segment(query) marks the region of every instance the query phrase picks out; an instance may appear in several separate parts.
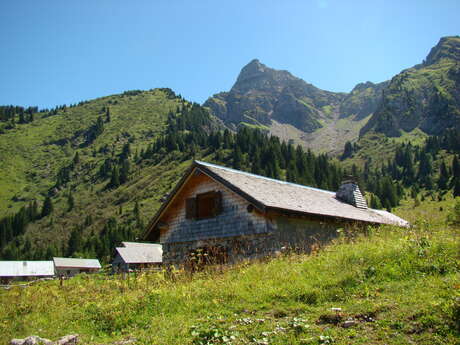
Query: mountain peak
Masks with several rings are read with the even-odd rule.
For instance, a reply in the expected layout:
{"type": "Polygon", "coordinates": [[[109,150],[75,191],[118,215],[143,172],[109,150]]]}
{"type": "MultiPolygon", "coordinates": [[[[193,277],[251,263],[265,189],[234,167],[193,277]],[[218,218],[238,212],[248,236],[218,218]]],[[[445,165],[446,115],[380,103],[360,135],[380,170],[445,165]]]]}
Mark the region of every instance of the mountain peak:
{"type": "Polygon", "coordinates": [[[437,45],[432,48],[425,61],[425,65],[430,65],[435,63],[439,61],[444,58],[449,59],[456,60],[460,60],[460,36],[448,36],[446,37],[442,37],[439,41],[437,45]]]}
{"type": "Polygon", "coordinates": [[[252,59],[247,65],[243,67],[238,77],[237,83],[238,81],[242,81],[247,79],[251,78],[264,73],[270,69],[268,68],[257,59],[252,59]]]}

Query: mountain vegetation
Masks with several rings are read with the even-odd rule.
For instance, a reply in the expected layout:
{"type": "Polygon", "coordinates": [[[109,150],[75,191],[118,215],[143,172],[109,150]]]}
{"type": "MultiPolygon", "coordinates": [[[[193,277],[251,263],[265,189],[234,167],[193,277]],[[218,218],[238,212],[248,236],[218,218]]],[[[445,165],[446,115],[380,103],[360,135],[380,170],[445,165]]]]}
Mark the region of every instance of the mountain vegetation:
{"type": "MultiPolygon", "coordinates": [[[[336,190],[345,174],[357,177],[371,207],[392,210],[407,196],[419,201],[426,198],[443,200],[450,191],[456,197],[460,192],[459,164],[460,146],[457,125],[457,101],[458,37],[445,38],[432,50],[424,63],[402,73],[388,82],[374,84],[369,82],[357,85],[349,95],[323,91],[293,76],[289,72],[270,69],[256,60],[244,67],[231,91],[213,96],[202,106],[187,101],[169,89],[134,90],[72,105],[40,110],[36,107],[4,106],[0,108],[0,247],[0,257],[6,259],[43,259],[58,255],[99,257],[103,262],[109,262],[115,247],[123,240],[136,240],[148,219],[152,216],[193,159],[201,159],[261,175],[330,190],[336,190]],[[330,128],[325,122],[327,118],[336,124],[343,119],[357,122],[370,120],[362,130],[362,138],[344,141],[344,150],[339,160],[325,153],[308,148],[291,137],[273,135],[273,123],[287,124],[305,132],[313,133],[330,128]],[[394,123],[381,120],[382,104],[409,104],[396,99],[408,94],[409,84],[415,93],[425,89],[427,98],[413,98],[412,114],[407,116],[419,120],[413,127],[403,127],[400,137],[390,138],[397,132],[388,133],[372,123],[394,123]],[[425,119],[435,120],[437,128],[425,129],[425,119]],[[440,108],[422,108],[436,99],[440,108]],[[422,84],[414,83],[420,76],[422,84]],[[444,123],[437,115],[449,120],[444,123]],[[430,92],[436,89],[436,96],[430,92]]],[[[385,107],[387,115],[390,108],[402,115],[396,108],[385,107]]]]}
{"type": "Polygon", "coordinates": [[[348,174],[356,178],[371,208],[392,210],[416,226],[410,229],[379,228],[357,234],[356,229],[345,229],[337,242],[310,256],[291,254],[265,262],[218,268],[190,277],[189,273],[175,270],[143,274],[125,282],[105,275],[76,277],[61,286],[56,282],[45,282],[23,289],[0,290],[0,342],[41,330],[43,336],[54,338],[64,335],[57,332],[80,333],[85,344],[117,340],[129,335],[140,339],[141,343],[237,344],[278,344],[386,343],[454,344],[458,337],[459,307],[456,294],[459,271],[457,257],[460,195],[459,61],[460,37],[444,37],[423,62],[382,83],[360,83],[348,94],[323,91],[284,71],[272,70],[255,59],[243,68],[232,90],[212,96],[203,106],[187,101],[169,89],[135,90],[51,109],[7,105],[0,108],[0,260],[50,259],[54,256],[95,257],[108,264],[121,241],[137,240],[147,224],[194,158],[273,178],[334,191],[348,174]],[[351,318],[352,326],[344,326],[351,318]]]}
{"type": "Polygon", "coordinates": [[[8,199],[8,189],[1,195],[14,211],[0,218],[0,256],[5,259],[44,259],[59,255],[97,257],[104,262],[109,262],[117,245],[123,240],[135,240],[167,194],[193,159],[202,159],[265,176],[329,190],[337,190],[343,177],[348,174],[357,177],[371,207],[391,210],[409,195],[413,198],[442,198],[451,189],[455,197],[460,191],[458,160],[460,152],[459,135],[455,129],[445,131],[442,135],[428,137],[423,144],[400,143],[393,146],[391,155],[385,160],[373,160],[371,155],[364,156],[364,165],[354,159],[362,154],[361,141],[355,143],[347,142],[342,164],[325,154],[319,154],[255,128],[244,126],[234,132],[225,127],[203,107],[186,101],[168,89],[158,89],[145,92],[133,91],[61,108],[61,112],[52,115],[48,112],[35,113],[35,123],[25,123],[9,129],[0,138],[5,148],[2,154],[11,165],[5,165],[3,179],[12,196],[8,199]],[[19,145],[8,147],[7,143],[13,136],[19,145]],[[44,131],[51,137],[43,138],[40,131],[44,131]],[[125,117],[125,111],[133,114],[125,117]],[[50,162],[50,151],[54,158],[50,162]]]}
{"type": "Polygon", "coordinates": [[[371,130],[395,137],[400,136],[417,128],[428,134],[440,134],[447,128],[460,128],[460,37],[443,37],[431,51],[423,63],[403,71],[391,79],[388,85],[383,91],[383,97],[375,112],[367,124],[362,128],[360,135],[362,136],[371,130]]]}
{"type": "MultiPolygon", "coordinates": [[[[115,247],[123,240],[134,240],[145,224],[141,209],[146,210],[151,217],[164,197],[193,159],[198,158],[267,176],[329,189],[337,189],[343,174],[339,166],[326,155],[318,155],[269,136],[255,129],[243,128],[236,133],[222,127],[203,107],[169,95],[176,108],[168,110],[164,116],[164,130],[153,136],[144,137],[123,132],[124,140],[119,140],[110,147],[102,141],[115,119],[109,122],[97,113],[93,115],[96,119],[88,128],[77,132],[83,136],[77,143],[74,150],[68,154],[42,191],[46,196],[39,211],[38,200],[30,200],[17,212],[3,218],[0,222],[0,231],[4,234],[0,243],[2,257],[6,259],[48,258],[54,255],[83,256],[96,256],[105,262],[109,261],[115,247]]],[[[118,107],[112,105],[110,113],[115,114],[118,107]]],[[[152,91],[160,98],[163,91],[152,91]]],[[[90,102],[84,105],[89,107],[94,105],[90,102]]],[[[144,97],[143,93],[132,97],[144,97]]],[[[104,107],[100,112],[108,113],[104,107]]]]}

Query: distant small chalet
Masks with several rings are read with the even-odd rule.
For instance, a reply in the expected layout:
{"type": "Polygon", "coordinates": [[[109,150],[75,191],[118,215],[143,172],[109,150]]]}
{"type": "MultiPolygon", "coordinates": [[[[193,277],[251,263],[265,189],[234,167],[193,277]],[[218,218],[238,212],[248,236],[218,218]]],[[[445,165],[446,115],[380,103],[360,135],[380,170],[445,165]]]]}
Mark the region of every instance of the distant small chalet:
{"type": "Polygon", "coordinates": [[[112,268],[114,272],[126,272],[130,270],[140,270],[155,267],[161,265],[162,261],[162,245],[160,244],[143,243],[133,242],[122,242],[123,247],[116,247],[116,255],[112,263],[112,268]]]}
{"type": "Polygon", "coordinates": [[[53,259],[56,275],[61,276],[66,276],[70,277],[82,273],[94,273],[100,271],[101,267],[99,260],[95,259],[68,258],[67,258],[54,257],[53,259]]]}
{"type": "Polygon", "coordinates": [[[145,240],[163,243],[163,263],[168,264],[191,263],[202,261],[217,262],[233,262],[245,258],[251,258],[272,255],[286,248],[308,251],[336,236],[338,229],[348,225],[387,224],[402,226],[409,225],[406,221],[386,211],[369,209],[357,185],[352,181],[345,181],[337,192],[333,192],[264,177],[204,162],[195,161],[188,170],[151,221],[144,235],[145,240]]]}
{"type": "Polygon", "coordinates": [[[52,261],[0,261],[0,280],[3,282],[8,282],[14,279],[31,279],[46,278],[50,278],[54,276],[54,266],[52,261]]]}

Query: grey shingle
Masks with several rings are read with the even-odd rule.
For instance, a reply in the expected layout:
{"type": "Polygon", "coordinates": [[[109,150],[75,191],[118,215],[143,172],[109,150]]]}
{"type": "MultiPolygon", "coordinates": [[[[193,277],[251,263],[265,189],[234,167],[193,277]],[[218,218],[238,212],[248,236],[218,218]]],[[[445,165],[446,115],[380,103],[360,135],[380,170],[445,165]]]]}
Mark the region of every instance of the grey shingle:
{"type": "Polygon", "coordinates": [[[63,258],[55,257],[53,259],[55,267],[60,268],[91,268],[96,269],[101,268],[100,262],[96,259],[91,259],[69,258],[63,258]]]}
{"type": "Polygon", "coordinates": [[[208,163],[197,161],[195,163],[200,170],[228,185],[233,186],[235,191],[240,191],[240,194],[247,195],[254,199],[266,208],[298,212],[302,213],[336,217],[345,219],[362,221],[366,222],[404,226],[409,225],[406,221],[388,212],[379,210],[359,208],[339,200],[335,196],[335,192],[328,191],[287,182],[264,177],[208,163]]]}
{"type": "Polygon", "coordinates": [[[53,261],[0,261],[0,277],[21,277],[44,276],[54,276],[54,268],[53,261]]]}
{"type": "Polygon", "coordinates": [[[162,263],[162,246],[158,244],[135,243],[129,242],[122,242],[127,247],[120,247],[115,249],[119,255],[124,262],[129,264],[142,263],[162,263]]]}

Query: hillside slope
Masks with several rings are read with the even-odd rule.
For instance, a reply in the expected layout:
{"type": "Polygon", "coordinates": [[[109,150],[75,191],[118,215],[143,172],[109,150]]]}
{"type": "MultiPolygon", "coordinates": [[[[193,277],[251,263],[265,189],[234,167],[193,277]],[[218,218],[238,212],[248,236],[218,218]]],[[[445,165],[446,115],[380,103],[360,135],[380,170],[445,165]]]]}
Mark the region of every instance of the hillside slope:
{"type": "Polygon", "coordinates": [[[77,106],[64,108],[55,115],[42,114],[38,113],[34,121],[27,124],[20,124],[0,135],[0,199],[0,213],[4,214],[8,208],[17,208],[15,201],[27,202],[34,199],[40,194],[44,196],[55,184],[59,169],[67,165],[78,151],[82,162],[81,171],[76,173],[82,175],[93,169],[107,156],[105,151],[118,152],[126,142],[131,141],[133,151],[140,149],[142,145],[156,137],[166,128],[168,113],[176,109],[180,102],[160,89],[151,91],[128,93],[100,98],[77,106]],[[89,138],[90,131],[99,117],[103,118],[103,132],[95,138],[89,138]],[[110,109],[110,123],[106,119],[106,108],[110,109]]]}
{"type": "MultiPolygon", "coordinates": [[[[33,123],[19,124],[0,135],[0,174],[0,224],[2,219],[8,226],[8,219],[2,217],[16,214],[21,207],[28,207],[26,213],[35,208],[34,222],[20,227],[17,222],[24,222],[23,218],[14,217],[13,227],[23,229],[4,251],[4,258],[19,258],[36,259],[57,255],[69,255],[67,244],[73,232],[78,232],[80,239],[94,238],[93,248],[87,248],[86,253],[96,257],[98,247],[106,248],[104,252],[110,251],[106,244],[97,242],[98,234],[102,231],[117,238],[134,239],[148,217],[152,216],[164,196],[186,168],[189,162],[163,161],[161,165],[153,164],[147,160],[135,164],[142,152],[148,149],[167,130],[169,115],[193,105],[177,96],[169,89],[157,89],[148,91],[131,91],[86,102],[79,105],[61,108],[56,114],[36,113],[33,123]],[[50,215],[40,216],[44,201],[48,196],[54,208],[50,215]],[[122,180],[114,186],[112,180],[116,172],[122,180]]],[[[0,230],[0,243],[6,244],[11,235],[0,230]]]]}

